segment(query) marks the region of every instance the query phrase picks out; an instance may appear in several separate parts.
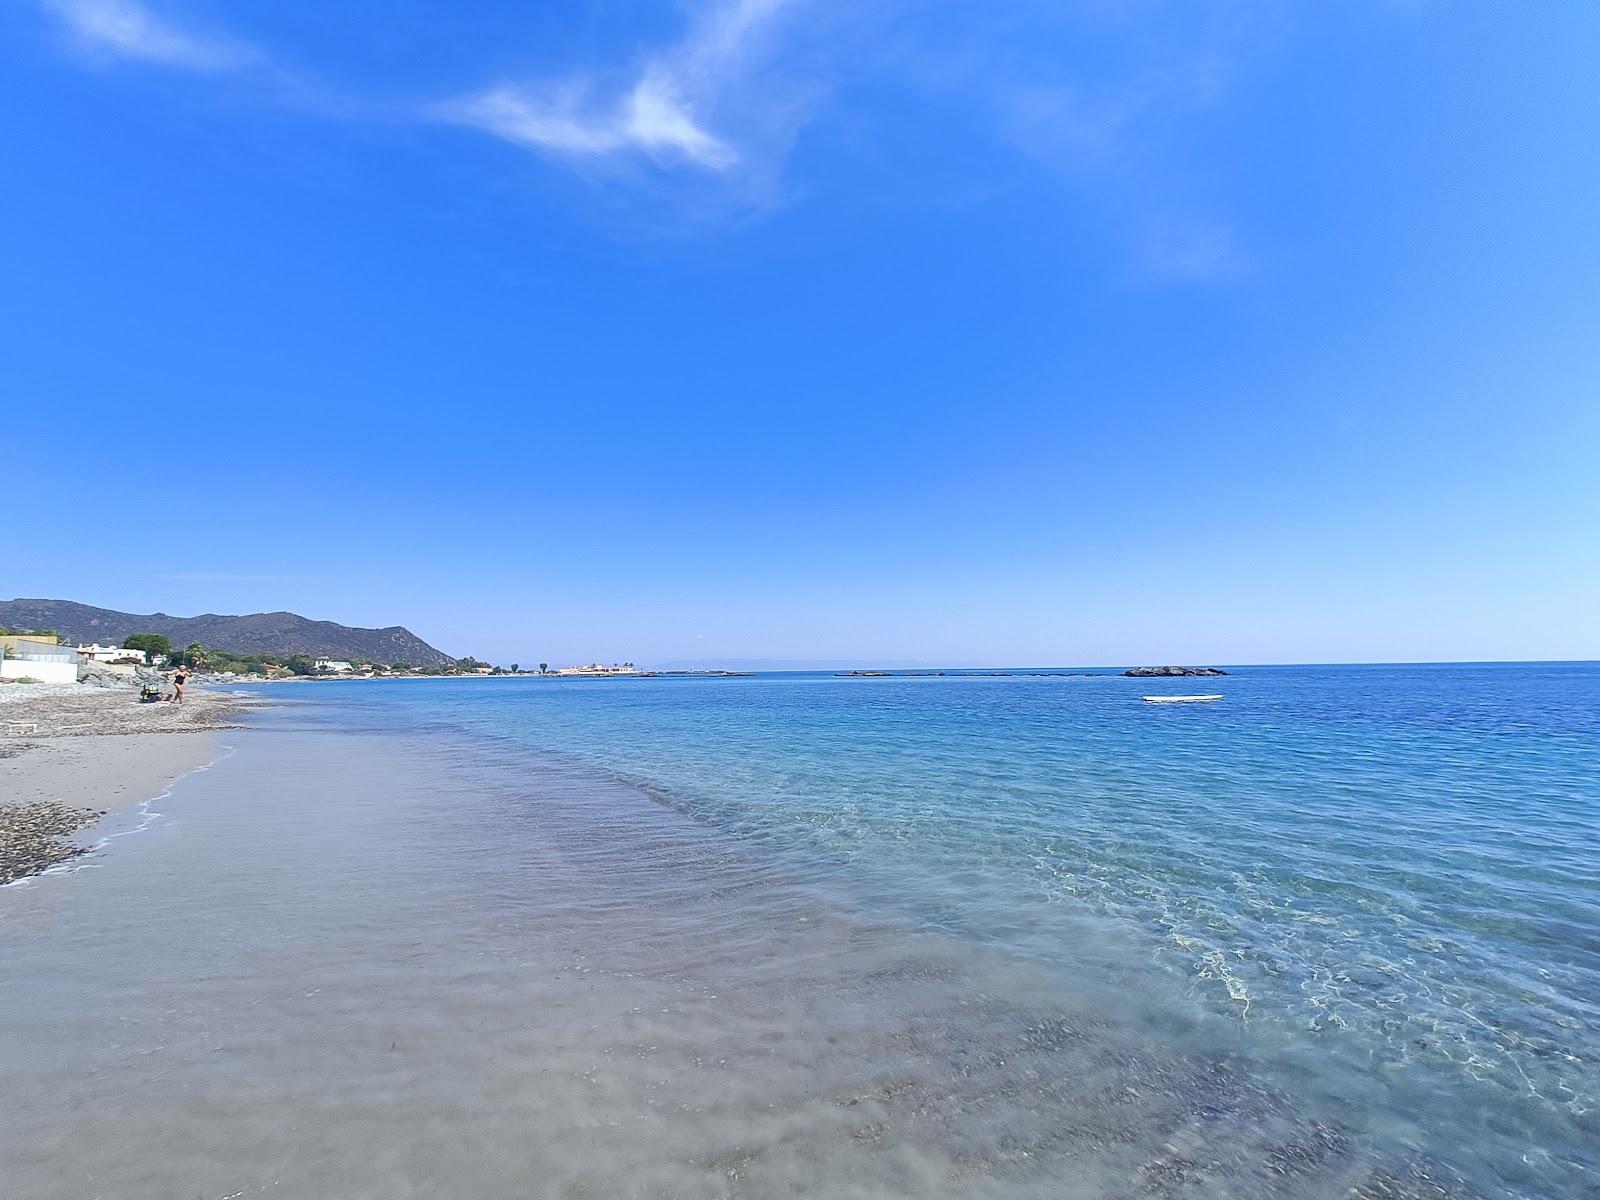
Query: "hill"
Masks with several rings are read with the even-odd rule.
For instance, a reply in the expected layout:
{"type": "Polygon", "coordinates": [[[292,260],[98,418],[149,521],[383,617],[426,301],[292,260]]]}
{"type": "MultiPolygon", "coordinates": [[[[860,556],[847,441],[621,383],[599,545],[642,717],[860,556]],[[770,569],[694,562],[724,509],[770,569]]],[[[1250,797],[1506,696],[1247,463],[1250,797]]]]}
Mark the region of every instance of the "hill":
{"type": "Polygon", "coordinates": [[[316,621],[288,612],[262,613],[238,616],[207,614],[191,617],[131,614],[60,600],[21,598],[0,603],[0,627],[58,630],[65,641],[119,644],[131,632],[151,632],[165,635],[178,647],[194,642],[237,654],[304,655],[431,667],[447,665],[455,660],[399,626],[377,629],[350,627],[328,621],[316,621]]]}

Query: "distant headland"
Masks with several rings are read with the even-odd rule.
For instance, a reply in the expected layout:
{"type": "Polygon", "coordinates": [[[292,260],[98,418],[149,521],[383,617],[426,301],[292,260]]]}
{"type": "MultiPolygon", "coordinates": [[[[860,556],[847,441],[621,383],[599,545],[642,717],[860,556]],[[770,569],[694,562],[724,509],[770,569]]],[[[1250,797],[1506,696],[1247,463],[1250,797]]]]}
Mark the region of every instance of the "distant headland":
{"type": "Polygon", "coordinates": [[[52,630],[65,642],[121,644],[130,634],[161,634],[177,647],[195,644],[241,658],[280,661],[292,657],[405,665],[410,668],[453,669],[460,661],[422,640],[404,627],[363,628],[310,619],[290,612],[178,617],[163,613],[133,614],[64,600],[19,598],[0,602],[0,627],[52,630]]]}

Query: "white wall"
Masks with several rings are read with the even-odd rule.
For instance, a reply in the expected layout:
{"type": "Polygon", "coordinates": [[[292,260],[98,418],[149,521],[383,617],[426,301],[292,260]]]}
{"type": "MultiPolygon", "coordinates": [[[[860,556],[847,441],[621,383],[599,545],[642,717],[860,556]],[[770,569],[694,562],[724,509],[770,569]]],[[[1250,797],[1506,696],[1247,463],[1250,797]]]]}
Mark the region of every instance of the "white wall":
{"type": "Polygon", "coordinates": [[[33,661],[8,657],[0,661],[0,679],[13,680],[25,677],[47,683],[75,683],[78,677],[77,663],[65,662],[33,661]]]}

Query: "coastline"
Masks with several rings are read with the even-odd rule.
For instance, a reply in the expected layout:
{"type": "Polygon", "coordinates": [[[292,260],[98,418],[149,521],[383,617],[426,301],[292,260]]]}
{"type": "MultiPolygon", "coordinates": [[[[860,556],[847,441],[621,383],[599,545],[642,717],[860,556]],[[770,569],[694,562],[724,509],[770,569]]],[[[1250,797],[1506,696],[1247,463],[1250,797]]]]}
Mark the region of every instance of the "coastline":
{"type": "Polygon", "coordinates": [[[182,703],[141,704],[132,689],[11,685],[0,699],[0,887],[42,873],[92,851],[97,843],[83,835],[116,811],[156,796],[173,781],[215,758],[217,731],[232,727],[247,701],[241,696],[195,690],[182,703]]]}

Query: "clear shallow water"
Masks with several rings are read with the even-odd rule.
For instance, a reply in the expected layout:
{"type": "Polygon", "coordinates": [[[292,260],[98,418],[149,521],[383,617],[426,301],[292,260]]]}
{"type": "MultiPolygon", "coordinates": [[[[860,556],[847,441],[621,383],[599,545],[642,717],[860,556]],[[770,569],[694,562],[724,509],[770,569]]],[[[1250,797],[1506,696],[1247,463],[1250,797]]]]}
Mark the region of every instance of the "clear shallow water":
{"type": "Polygon", "coordinates": [[[0,1106],[0,1191],[34,1200],[193,1196],[886,1197],[1592,1197],[1596,1190],[1598,668],[1514,667],[1250,669],[1213,684],[1228,700],[1210,707],[1143,706],[1137,695],[1193,686],[1116,678],[505,680],[326,684],[269,691],[283,701],[209,771],[183,780],[82,869],[0,892],[0,1090],[24,1101],[0,1106]]]}
{"type": "Polygon", "coordinates": [[[1375,1153],[1362,1137],[1310,1118],[1232,1057],[1173,1042],[1171,1025],[1137,1018],[1144,1005],[1090,1003],[1053,972],[950,936],[882,921],[634,789],[460,735],[373,734],[304,709],[273,715],[211,769],[174,785],[140,833],[67,872],[0,892],[0,1090],[0,1175],[6,1195],[38,1200],[278,1197],[841,1198],[1279,1197],[1439,1196],[1439,1167],[1375,1153]]]}
{"type": "Polygon", "coordinates": [[[339,721],[465,732],[634,783],[740,849],[908,931],[931,931],[1060,973],[1077,993],[1113,1007],[1134,995],[1178,1048],[1246,1057],[1260,1079],[1319,1118],[1440,1166],[1461,1188],[1502,1195],[1592,1196],[1600,1180],[1600,666],[1535,664],[1407,667],[1247,668],[1205,687],[1227,695],[1218,706],[1146,706],[1140,694],[1194,692],[1196,681],[1044,676],[847,679],[808,674],[747,679],[503,680],[321,685],[313,698],[339,700],[339,721]]]}

